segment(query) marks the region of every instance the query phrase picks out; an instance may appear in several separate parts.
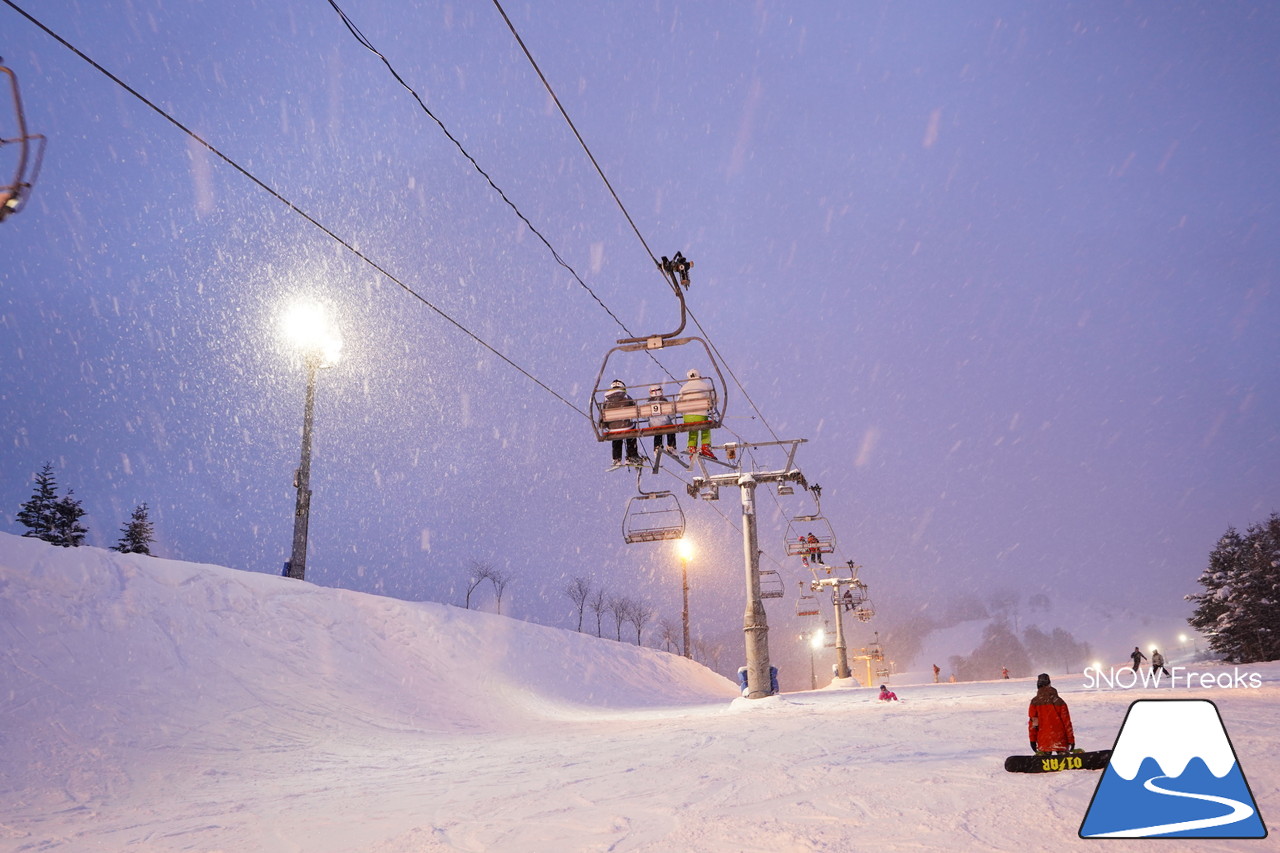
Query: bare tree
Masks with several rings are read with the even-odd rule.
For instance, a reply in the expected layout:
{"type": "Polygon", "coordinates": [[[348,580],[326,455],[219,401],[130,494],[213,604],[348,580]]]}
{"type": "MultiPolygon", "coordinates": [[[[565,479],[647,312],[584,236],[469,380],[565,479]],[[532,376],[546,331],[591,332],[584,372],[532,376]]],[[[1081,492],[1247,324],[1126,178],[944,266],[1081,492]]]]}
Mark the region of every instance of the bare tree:
{"type": "Polygon", "coordinates": [[[668,652],[679,651],[679,644],[682,634],[681,630],[673,620],[665,616],[658,624],[659,638],[664,650],[668,652]]]}
{"type": "Polygon", "coordinates": [[[631,607],[631,603],[628,598],[619,596],[610,596],[607,605],[607,609],[614,617],[616,624],[616,632],[615,639],[621,641],[621,627],[623,623],[629,621],[629,614],[631,607]]]}
{"type": "Polygon", "coordinates": [[[570,598],[577,610],[578,618],[577,632],[581,632],[587,599],[591,592],[591,585],[589,580],[576,575],[566,587],[565,594],[570,598]]]}
{"type": "Polygon", "coordinates": [[[507,585],[513,580],[513,574],[508,570],[496,568],[492,568],[489,573],[489,579],[494,585],[497,611],[501,615],[502,601],[503,594],[507,585]]]}
{"type": "Polygon", "coordinates": [[[643,628],[654,616],[655,612],[648,602],[632,600],[628,609],[627,620],[636,628],[636,645],[641,645],[643,628]]]}
{"type": "Polygon", "coordinates": [[[596,617],[597,627],[597,637],[602,637],[602,616],[609,608],[609,599],[606,592],[603,588],[598,588],[591,594],[587,600],[587,604],[594,613],[596,617]]]}
{"type": "Polygon", "coordinates": [[[726,647],[722,642],[709,642],[700,638],[695,638],[692,642],[694,659],[699,661],[712,670],[718,671],[721,657],[726,647]]]}
{"type": "Polygon", "coordinates": [[[494,570],[489,564],[476,560],[472,560],[468,568],[468,577],[465,601],[465,607],[469,610],[472,593],[483,581],[491,578],[494,570]]]}

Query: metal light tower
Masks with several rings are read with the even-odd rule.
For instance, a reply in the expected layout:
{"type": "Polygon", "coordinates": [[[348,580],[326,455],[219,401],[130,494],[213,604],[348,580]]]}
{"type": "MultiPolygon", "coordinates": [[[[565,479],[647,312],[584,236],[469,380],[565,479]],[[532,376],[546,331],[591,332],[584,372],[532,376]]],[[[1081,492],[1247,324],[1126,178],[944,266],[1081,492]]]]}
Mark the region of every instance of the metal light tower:
{"type": "Polygon", "coordinates": [[[682,566],[682,589],[683,601],[682,616],[683,638],[683,655],[691,660],[690,635],[689,602],[688,562],[693,554],[693,547],[690,540],[682,538],[678,541],[677,546],[682,566]]]}
{"type": "Polygon", "coordinates": [[[310,304],[297,304],[285,314],[283,323],[286,336],[302,353],[307,373],[307,377],[300,464],[295,473],[294,483],[297,493],[291,555],[286,567],[285,576],[301,580],[305,578],[311,493],[310,480],[312,433],[316,379],[319,368],[336,365],[342,344],[336,327],[330,322],[322,307],[310,304]]]}

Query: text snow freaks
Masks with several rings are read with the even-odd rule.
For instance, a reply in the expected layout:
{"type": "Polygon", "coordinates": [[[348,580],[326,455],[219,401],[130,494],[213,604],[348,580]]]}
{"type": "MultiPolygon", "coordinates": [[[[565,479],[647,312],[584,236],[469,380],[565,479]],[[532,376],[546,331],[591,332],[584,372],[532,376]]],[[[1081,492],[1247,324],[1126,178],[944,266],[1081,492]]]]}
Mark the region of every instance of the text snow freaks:
{"type": "Polygon", "coordinates": [[[1257,673],[1242,673],[1237,666],[1233,671],[1209,672],[1188,672],[1185,667],[1172,666],[1166,676],[1165,672],[1146,670],[1136,671],[1128,667],[1104,669],[1090,666],[1084,669],[1084,688],[1089,689],[1107,688],[1112,689],[1158,688],[1219,689],[1259,688],[1263,685],[1261,675],[1257,673]]]}

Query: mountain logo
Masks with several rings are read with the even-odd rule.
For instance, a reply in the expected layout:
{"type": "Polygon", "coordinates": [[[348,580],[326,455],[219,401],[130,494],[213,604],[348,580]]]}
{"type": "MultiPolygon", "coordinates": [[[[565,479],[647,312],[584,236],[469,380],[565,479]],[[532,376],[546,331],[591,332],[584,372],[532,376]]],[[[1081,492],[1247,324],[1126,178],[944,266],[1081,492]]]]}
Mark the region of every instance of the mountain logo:
{"type": "Polygon", "coordinates": [[[1080,838],[1265,838],[1268,834],[1215,704],[1207,700],[1172,700],[1136,700],[1130,705],[1115,744],[1109,766],[1104,771],[1079,830],[1080,838]]]}

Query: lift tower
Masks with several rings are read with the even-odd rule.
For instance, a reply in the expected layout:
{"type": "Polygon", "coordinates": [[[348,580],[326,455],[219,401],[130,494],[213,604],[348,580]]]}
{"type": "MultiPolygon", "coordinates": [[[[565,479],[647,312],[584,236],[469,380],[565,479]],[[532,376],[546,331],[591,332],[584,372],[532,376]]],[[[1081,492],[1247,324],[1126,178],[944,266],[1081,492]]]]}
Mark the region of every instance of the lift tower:
{"type": "Polygon", "coordinates": [[[729,460],[736,460],[743,450],[753,450],[773,446],[788,447],[787,459],[783,469],[774,471],[748,471],[736,470],[730,473],[713,475],[708,473],[706,458],[694,456],[701,471],[688,486],[687,491],[693,498],[717,499],[720,487],[736,487],[740,489],[743,514],[744,561],[747,593],[744,620],[747,678],[747,698],[756,699],[772,695],[768,643],[768,627],[761,594],[755,491],[759,484],[796,482],[807,489],[807,483],[802,472],[793,465],[796,448],[806,439],[761,443],[725,443],[724,450],[729,460]]]}

